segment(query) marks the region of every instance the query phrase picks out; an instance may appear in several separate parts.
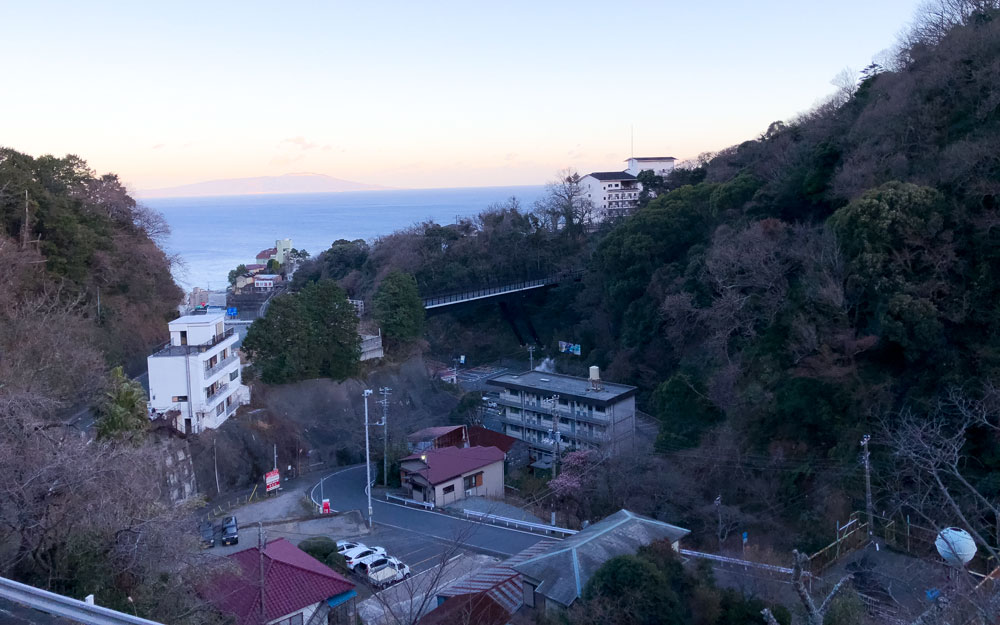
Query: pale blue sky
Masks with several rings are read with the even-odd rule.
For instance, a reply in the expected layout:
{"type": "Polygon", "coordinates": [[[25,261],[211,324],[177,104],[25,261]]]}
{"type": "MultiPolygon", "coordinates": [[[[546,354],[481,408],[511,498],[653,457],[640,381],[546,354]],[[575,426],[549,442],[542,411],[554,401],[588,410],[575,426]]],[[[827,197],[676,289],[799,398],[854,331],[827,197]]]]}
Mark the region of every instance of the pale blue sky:
{"type": "Polygon", "coordinates": [[[618,169],[629,155],[630,127],[634,126],[636,155],[689,157],[755,137],[773,120],[792,118],[834,90],[829,81],[846,66],[861,70],[911,21],[917,0],[814,2],[763,0],[756,2],[400,2],[32,2],[0,0],[4,94],[0,101],[0,144],[30,153],[78,153],[100,171],[116,171],[133,187],[143,189],[220,178],[310,172],[399,188],[543,183],[564,166],[584,171],[618,169]]]}

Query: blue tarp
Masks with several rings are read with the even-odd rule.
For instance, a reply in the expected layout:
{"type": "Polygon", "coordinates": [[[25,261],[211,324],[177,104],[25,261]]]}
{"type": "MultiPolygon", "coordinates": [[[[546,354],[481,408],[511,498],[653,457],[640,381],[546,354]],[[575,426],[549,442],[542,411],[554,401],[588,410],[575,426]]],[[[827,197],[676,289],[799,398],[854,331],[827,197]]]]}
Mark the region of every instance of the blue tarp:
{"type": "Polygon", "coordinates": [[[333,608],[357,596],[357,592],[352,589],[352,590],[342,593],[331,598],[327,602],[329,607],[333,608]]]}

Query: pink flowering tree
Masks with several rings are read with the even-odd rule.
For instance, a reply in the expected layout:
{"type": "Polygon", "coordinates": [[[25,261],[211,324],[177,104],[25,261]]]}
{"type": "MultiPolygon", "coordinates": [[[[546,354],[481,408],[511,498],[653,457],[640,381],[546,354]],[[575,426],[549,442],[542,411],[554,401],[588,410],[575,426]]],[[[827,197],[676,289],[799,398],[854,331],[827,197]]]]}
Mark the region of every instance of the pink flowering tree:
{"type": "Polygon", "coordinates": [[[581,516],[585,511],[584,509],[588,493],[592,491],[595,485],[596,474],[592,469],[600,460],[599,454],[591,450],[582,450],[568,453],[562,459],[557,477],[551,480],[548,485],[558,499],[560,505],[566,513],[581,516]]]}

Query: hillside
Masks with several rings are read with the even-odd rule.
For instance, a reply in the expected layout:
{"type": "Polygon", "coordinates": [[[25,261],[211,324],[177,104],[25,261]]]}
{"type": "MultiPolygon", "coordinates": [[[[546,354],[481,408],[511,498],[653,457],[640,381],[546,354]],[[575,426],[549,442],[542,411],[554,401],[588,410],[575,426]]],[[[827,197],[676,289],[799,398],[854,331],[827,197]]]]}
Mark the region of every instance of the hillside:
{"type": "Polygon", "coordinates": [[[134,203],[114,175],[98,176],[77,156],[33,158],[9,149],[0,150],[0,290],[0,469],[6,477],[0,491],[0,575],[75,597],[94,594],[98,604],[153,617],[160,622],[200,624],[217,622],[191,589],[209,565],[187,557],[195,545],[186,508],[165,505],[160,494],[166,482],[157,461],[162,452],[149,435],[145,398],[139,383],[124,384],[118,365],[139,367],[152,346],[166,338],[166,322],[175,315],[181,293],[169,274],[170,262],[155,241],[165,233],[162,218],[134,203]],[[114,425],[126,423],[131,426],[82,432],[66,422],[67,414],[92,403],[114,425]]]}
{"type": "MultiPolygon", "coordinates": [[[[704,158],[663,181],[658,197],[625,221],[584,234],[570,218],[576,208],[564,182],[553,184],[548,202],[530,211],[514,202],[490,208],[477,218],[451,227],[426,222],[368,245],[342,240],[301,271],[297,281],[337,278],[354,297],[367,298],[393,268],[414,274],[422,291],[431,292],[578,267],[587,268],[583,279],[521,302],[551,354],[557,340],[581,342],[584,358],[560,357],[561,368],[575,372],[592,363],[603,367],[609,379],[640,386],[640,406],[662,421],[657,455],[637,469],[642,476],[665,475],[672,497],[656,498],[642,477],[624,487],[589,496],[595,518],[627,501],[640,510],[697,529],[715,524],[714,498],[721,493],[737,522],[779,544],[817,546],[830,539],[830,526],[864,503],[863,481],[856,460],[862,434],[876,435],[877,484],[900,479],[889,442],[905,410],[948,422],[948,414],[928,414],[960,386],[969,401],[979,401],[1000,372],[1000,228],[1000,141],[1000,14],[994,4],[956,2],[927,17],[905,40],[889,66],[872,65],[828,102],[793,120],[773,123],[758,137],[704,158]],[[563,200],[563,215],[551,212],[563,200]]],[[[504,327],[494,303],[477,308],[436,316],[429,323],[432,351],[469,354],[473,361],[498,355],[479,339],[504,327]]],[[[987,478],[1000,457],[1000,449],[993,437],[983,437],[966,449],[980,461],[967,477],[990,499],[1000,497],[1000,487],[987,478]]],[[[880,509],[900,509],[900,498],[888,490],[875,494],[880,509]]],[[[954,522],[939,508],[929,511],[935,522],[954,522]]]]}

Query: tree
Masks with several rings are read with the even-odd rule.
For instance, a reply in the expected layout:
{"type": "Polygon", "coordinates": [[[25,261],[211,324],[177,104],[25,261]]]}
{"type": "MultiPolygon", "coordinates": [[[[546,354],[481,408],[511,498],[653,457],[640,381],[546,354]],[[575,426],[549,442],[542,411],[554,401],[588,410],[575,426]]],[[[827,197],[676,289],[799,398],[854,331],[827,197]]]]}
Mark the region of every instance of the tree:
{"type": "Polygon", "coordinates": [[[267,383],[280,384],[318,377],[328,377],[343,380],[357,372],[360,355],[360,340],[356,311],[347,299],[345,292],[330,279],[306,285],[300,292],[278,296],[272,300],[265,316],[252,324],[243,343],[243,349],[261,372],[261,379],[267,383]]]}
{"type": "Polygon", "coordinates": [[[235,286],[238,278],[241,277],[249,276],[250,274],[245,264],[239,264],[236,268],[230,271],[228,275],[228,281],[231,286],[235,286]]]}
{"type": "Polygon", "coordinates": [[[392,271],[383,279],[374,296],[374,316],[386,336],[395,341],[405,342],[418,338],[422,334],[425,315],[424,307],[413,275],[399,271],[392,271]]]}
{"type": "Polygon", "coordinates": [[[268,260],[266,268],[267,272],[270,273],[275,274],[280,272],[282,268],[281,264],[277,260],[272,258],[268,260]]]}
{"type": "Polygon", "coordinates": [[[141,384],[125,375],[120,365],[111,371],[109,387],[101,406],[97,427],[98,436],[102,438],[123,438],[142,434],[148,429],[149,421],[146,409],[147,405],[147,396],[141,384]]]}
{"type": "Polygon", "coordinates": [[[580,184],[581,176],[571,168],[558,172],[556,180],[546,185],[546,194],[535,203],[535,210],[543,220],[549,224],[551,230],[562,230],[567,234],[576,236],[583,232],[583,228],[591,224],[597,216],[593,201],[586,197],[585,190],[580,184]]]}

